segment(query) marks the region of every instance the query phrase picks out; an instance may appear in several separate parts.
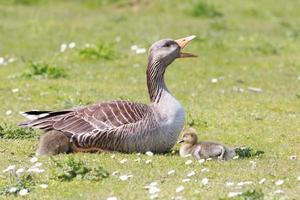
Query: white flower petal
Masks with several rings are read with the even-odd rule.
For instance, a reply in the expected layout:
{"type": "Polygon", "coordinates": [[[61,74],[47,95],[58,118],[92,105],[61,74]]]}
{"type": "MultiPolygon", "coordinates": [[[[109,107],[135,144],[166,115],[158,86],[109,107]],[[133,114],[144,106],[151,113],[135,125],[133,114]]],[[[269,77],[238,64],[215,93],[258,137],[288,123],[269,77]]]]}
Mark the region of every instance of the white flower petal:
{"type": "Polygon", "coordinates": [[[152,196],[151,194],[149,198],[151,199],[155,199],[159,197],[159,195],[157,194],[152,194],[152,196]]]}
{"type": "Polygon", "coordinates": [[[126,163],[128,160],[129,159],[124,158],[126,159],[123,159],[119,162],[122,164],[126,163]]]}
{"type": "Polygon", "coordinates": [[[299,177],[298,175],[297,180],[300,181],[300,176],[299,177]]]}
{"type": "Polygon", "coordinates": [[[119,176],[119,179],[123,181],[127,181],[128,179],[132,177],[132,175],[123,175],[119,176]]]}
{"type": "Polygon", "coordinates": [[[31,163],[34,163],[38,161],[38,158],[36,157],[32,157],[30,160],[31,163]]]}
{"type": "Polygon", "coordinates": [[[5,114],[7,115],[7,116],[12,114],[12,111],[11,110],[7,110],[5,114]]]}
{"type": "Polygon", "coordinates": [[[184,163],[187,165],[193,164],[192,163],[193,161],[192,160],[188,160],[184,163]]]}
{"type": "Polygon", "coordinates": [[[111,197],[109,197],[105,200],[117,200],[117,197],[113,196],[111,197]]]}
{"type": "Polygon", "coordinates": [[[242,194],[242,192],[229,192],[227,196],[228,196],[228,198],[236,197],[237,196],[242,194]]]}
{"type": "Polygon", "coordinates": [[[9,58],[7,62],[10,63],[14,62],[15,60],[16,59],[12,57],[10,58],[9,58]]]}
{"type": "Polygon", "coordinates": [[[175,173],[175,170],[173,169],[167,172],[169,173],[166,174],[170,175],[175,173]]]}
{"type": "Polygon", "coordinates": [[[145,154],[148,156],[153,156],[154,155],[151,151],[147,151],[145,154]]]}
{"type": "Polygon", "coordinates": [[[284,182],[284,180],[280,179],[276,181],[275,184],[276,185],[278,186],[283,184],[284,182]]]}
{"type": "Polygon", "coordinates": [[[120,173],[118,172],[120,171],[115,171],[113,172],[112,173],[113,177],[114,176],[120,173]]]}
{"type": "Polygon", "coordinates": [[[203,164],[205,161],[205,159],[202,159],[198,160],[199,164],[203,164]]]}
{"type": "Polygon", "coordinates": [[[149,188],[149,194],[153,194],[161,192],[160,191],[160,189],[155,186],[153,186],[149,188]]]}
{"type": "Polygon", "coordinates": [[[26,170],[23,168],[19,168],[16,172],[16,173],[18,176],[26,170]]]}
{"type": "Polygon", "coordinates": [[[42,165],[42,163],[38,162],[39,163],[35,163],[33,167],[41,167],[42,165]]]}
{"type": "Polygon", "coordinates": [[[209,181],[208,178],[203,178],[201,182],[202,184],[202,185],[206,186],[207,185],[209,181]]]}
{"type": "Polygon", "coordinates": [[[182,192],[184,190],[184,186],[180,186],[176,188],[176,193],[182,192]]]}
{"type": "Polygon", "coordinates": [[[279,189],[275,191],[274,194],[284,194],[284,191],[280,189],[279,189]]]}
{"type": "Polygon", "coordinates": [[[240,186],[249,185],[253,183],[252,181],[245,181],[237,183],[237,186],[240,186]]]}
{"type": "Polygon", "coordinates": [[[234,186],[234,182],[227,182],[225,183],[226,187],[229,187],[234,186]]]}
{"type": "Polygon", "coordinates": [[[152,160],[146,160],[145,163],[148,164],[152,163],[152,160]]]}
{"type": "Polygon", "coordinates": [[[203,168],[202,170],[201,168],[201,172],[207,172],[211,171],[207,168],[203,168]]]}
{"type": "Polygon", "coordinates": [[[235,160],[239,158],[239,156],[237,155],[235,156],[231,159],[235,160]]]}
{"type": "Polygon", "coordinates": [[[8,166],[5,170],[4,168],[3,172],[6,172],[14,170],[16,167],[16,165],[12,165],[8,166]]]}
{"type": "Polygon", "coordinates": [[[134,51],[136,51],[136,54],[142,54],[146,53],[146,49],[144,48],[138,48],[134,51]]]}
{"type": "Polygon", "coordinates": [[[217,83],[218,81],[218,79],[216,78],[214,78],[212,79],[211,80],[212,83],[217,83]]]}
{"type": "Polygon", "coordinates": [[[192,180],[188,178],[184,178],[186,179],[182,179],[182,182],[190,182],[192,180]]]}
{"type": "Polygon", "coordinates": [[[0,65],[3,65],[4,63],[4,58],[2,57],[0,57],[0,65]]]}
{"type": "Polygon", "coordinates": [[[48,185],[46,184],[40,184],[40,187],[44,189],[48,188],[48,185]]]}
{"type": "Polygon", "coordinates": [[[132,45],[131,48],[131,50],[136,51],[134,50],[138,49],[138,46],[136,45],[132,45]]]}
{"type": "Polygon", "coordinates": [[[76,47],[76,43],[74,42],[70,42],[72,43],[69,43],[68,47],[71,49],[75,48],[76,47]]]}
{"type": "Polygon", "coordinates": [[[60,48],[60,52],[64,52],[67,48],[67,44],[63,43],[64,44],[61,44],[60,48]]]}
{"type": "Polygon", "coordinates": [[[188,173],[187,176],[188,177],[194,176],[196,173],[193,171],[192,171],[188,173]]]}
{"type": "Polygon", "coordinates": [[[12,93],[16,93],[19,92],[19,88],[14,88],[10,91],[12,91],[12,93]]]}
{"type": "Polygon", "coordinates": [[[288,158],[290,158],[290,160],[297,160],[297,156],[296,155],[292,155],[288,158]]]}
{"type": "Polygon", "coordinates": [[[19,191],[19,195],[24,196],[28,194],[28,189],[22,189],[19,191]]]}
{"type": "Polygon", "coordinates": [[[259,182],[259,184],[263,184],[266,180],[266,178],[262,178],[259,182]]]}
{"type": "Polygon", "coordinates": [[[12,187],[8,189],[8,191],[9,193],[13,193],[17,192],[17,188],[16,187],[12,187]]]}

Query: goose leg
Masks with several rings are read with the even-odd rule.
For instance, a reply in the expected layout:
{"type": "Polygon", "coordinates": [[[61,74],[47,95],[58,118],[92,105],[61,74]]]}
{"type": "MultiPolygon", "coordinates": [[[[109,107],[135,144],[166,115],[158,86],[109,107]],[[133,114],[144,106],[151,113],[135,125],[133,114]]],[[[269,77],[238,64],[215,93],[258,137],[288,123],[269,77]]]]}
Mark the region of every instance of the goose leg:
{"type": "Polygon", "coordinates": [[[85,148],[77,147],[74,145],[72,145],[72,148],[73,152],[79,153],[77,152],[88,153],[99,153],[106,152],[110,152],[109,150],[105,150],[100,148],[95,147],[85,148]]]}
{"type": "Polygon", "coordinates": [[[225,148],[222,146],[221,148],[220,146],[221,153],[218,157],[218,161],[219,160],[223,161],[224,159],[225,152],[225,148]]]}

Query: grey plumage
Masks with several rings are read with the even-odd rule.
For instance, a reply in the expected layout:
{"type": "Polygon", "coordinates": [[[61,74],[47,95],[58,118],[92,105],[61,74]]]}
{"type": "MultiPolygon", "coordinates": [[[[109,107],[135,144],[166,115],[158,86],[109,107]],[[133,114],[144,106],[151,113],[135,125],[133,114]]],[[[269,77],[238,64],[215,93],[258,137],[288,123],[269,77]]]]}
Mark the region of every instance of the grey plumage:
{"type": "MultiPolygon", "coordinates": [[[[176,41],[169,39],[162,40],[157,42],[152,45],[149,51],[149,59],[147,71],[147,82],[148,90],[151,102],[149,105],[139,103],[124,101],[116,101],[100,103],[61,111],[29,111],[24,114],[30,116],[31,120],[21,124],[19,126],[39,128],[46,131],[58,131],[67,136],[74,145],[79,148],[87,148],[96,147],[105,150],[128,152],[144,152],[148,151],[159,152],[164,152],[169,150],[173,147],[182,128],[184,123],[184,112],[182,107],[178,101],[171,95],[166,86],[164,79],[164,74],[168,65],[181,55],[180,48],[195,37],[188,37],[183,40],[176,41]]],[[[182,57],[192,57],[190,53],[182,57]]]]}

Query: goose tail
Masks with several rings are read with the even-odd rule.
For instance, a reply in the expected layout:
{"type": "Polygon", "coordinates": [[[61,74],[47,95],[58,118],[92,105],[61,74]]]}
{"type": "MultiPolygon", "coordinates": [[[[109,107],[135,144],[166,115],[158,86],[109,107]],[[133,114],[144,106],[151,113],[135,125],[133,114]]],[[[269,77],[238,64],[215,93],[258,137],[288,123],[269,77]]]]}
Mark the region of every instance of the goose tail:
{"type": "Polygon", "coordinates": [[[18,126],[23,127],[31,127],[43,129],[46,129],[51,127],[54,121],[53,122],[53,117],[59,116],[62,117],[63,115],[68,113],[72,111],[68,110],[65,111],[28,111],[20,114],[30,120],[18,124],[18,126]]]}

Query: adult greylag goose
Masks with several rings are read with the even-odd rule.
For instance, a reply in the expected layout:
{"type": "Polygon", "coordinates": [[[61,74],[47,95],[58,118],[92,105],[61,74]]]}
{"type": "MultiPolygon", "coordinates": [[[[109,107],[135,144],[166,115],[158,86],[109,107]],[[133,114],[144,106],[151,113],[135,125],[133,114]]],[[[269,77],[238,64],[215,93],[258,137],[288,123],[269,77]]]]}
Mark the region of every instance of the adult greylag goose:
{"type": "Polygon", "coordinates": [[[157,153],[161,153],[169,151],[174,145],[184,124],[185,115],[184,110],[180,103],[171,94],[167,88],[164,79],[164,74],[166,69],[176,58],[191,57],[196,57],[194,54],[180,52],[195,36],[189,36],[177,40],[165,39],[155,42],[149,49],[148,65],[146,74],[148,90],[151,102],[149,105],[126,101],[119,101],[104,102],[77,108],[59,111],[30,111],[23,114],[31,120],[20,124],[23,127],[31,127],[44,130],[47,134],[51,134],[59,132],[69,138],[76,148],[85,149],[95,148],[106,151],[135,152],[142,152],[151,151],[157,153]]]}

